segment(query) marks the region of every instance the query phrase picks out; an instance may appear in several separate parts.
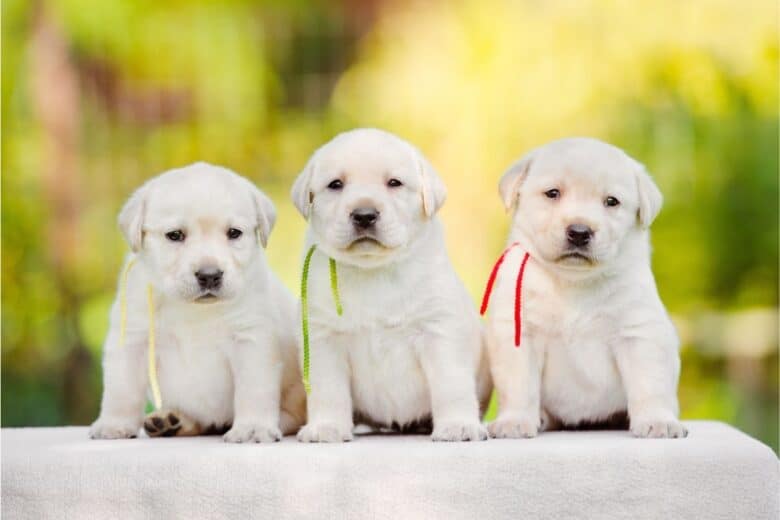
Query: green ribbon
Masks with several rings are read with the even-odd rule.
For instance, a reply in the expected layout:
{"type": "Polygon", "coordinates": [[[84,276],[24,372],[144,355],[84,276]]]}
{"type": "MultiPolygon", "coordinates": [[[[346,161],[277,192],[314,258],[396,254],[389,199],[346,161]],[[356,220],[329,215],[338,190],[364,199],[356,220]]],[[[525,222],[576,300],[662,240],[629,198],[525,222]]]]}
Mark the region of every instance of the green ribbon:
{"type": "MultiPolygon", "coordinates": [[[[317,246],[313,244],[305,256],[302,273],[301,284],[301,317],[303,341],[303,384],[307,394],[311,392],[310,377],[310,344],[308,314],[308,280],[310,264],[312,256],[317,246]]],[[[332,294],[336,308],[337,314],[341,316],[343,311],[339,296],[336,264],[334,258],[329,258],[329,262],[330,282],[332,294]]]]}

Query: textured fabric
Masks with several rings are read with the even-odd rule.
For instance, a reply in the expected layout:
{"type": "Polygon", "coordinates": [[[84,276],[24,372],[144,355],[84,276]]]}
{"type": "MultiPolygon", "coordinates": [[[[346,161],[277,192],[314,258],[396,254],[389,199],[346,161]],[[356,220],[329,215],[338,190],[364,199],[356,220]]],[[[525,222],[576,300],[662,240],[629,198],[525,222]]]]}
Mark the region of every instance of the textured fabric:
{"type": "Polygon", "coordinates": [[[443,518],[637,518],[778,519],[778,459],[768,447],[722,423],[688,421],[689,437],[681,440],[634,439],[626,431],[544,433],[532,440],[495,440],[473,443],[431,443],[426,437],[390,435],[358,436],[352,443],[333,445],[300,444],[290,437],[277,444],[228,445],[217,437],[89,441],[86,428],[2,429],[2,518],[94,518],[103,520],[117,518],[443,518]]]}

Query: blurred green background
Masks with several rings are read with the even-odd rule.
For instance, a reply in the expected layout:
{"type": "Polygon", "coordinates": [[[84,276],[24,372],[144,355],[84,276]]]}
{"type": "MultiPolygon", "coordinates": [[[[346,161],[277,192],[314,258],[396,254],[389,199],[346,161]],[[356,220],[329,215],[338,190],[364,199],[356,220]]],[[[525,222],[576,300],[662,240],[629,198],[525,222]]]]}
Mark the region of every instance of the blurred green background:
{"type": "Polygon", "coordinates": [[[476,302],[494,259],[502,248],[508,225],[496,191],[502,170],[531,147],[565,135],[590,135],[611,141],[646,164],[665,194],[666,204],[653,228],[654,262],[659,288],[683,338],[680,396],[683,417],[726,420],[778,449],[778,13],[775,1],[582,0],[577,2],[476,0],[403,2],[377,1],[195,1],[3,0],[2,7],[2,426],[87,424],[96,417],[100,395],[100,350],[125,246],[115,223],[120,204],[142,181],[169,168],[201,159],[227,166],[255,180],[276,202],[280,215],[269,245],[270,262],[291,289],[296,287],[304,223],[289,201],[289,187],[311,152],[336,132],[356,126],[379,126],[398,133],[422,148],[446,180],[450,196],[441,214],[447,228],[450,254],[476,302]]]}

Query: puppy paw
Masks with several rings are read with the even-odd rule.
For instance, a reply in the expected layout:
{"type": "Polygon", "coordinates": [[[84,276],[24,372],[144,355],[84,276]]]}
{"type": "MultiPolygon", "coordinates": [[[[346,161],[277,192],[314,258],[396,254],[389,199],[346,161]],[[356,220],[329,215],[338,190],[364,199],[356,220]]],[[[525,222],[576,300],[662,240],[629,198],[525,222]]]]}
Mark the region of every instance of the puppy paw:
{"type": "Polygon", "coordinates": [[[224,434],[223,438],[224,442],[237,443],[249,442],[260,443],[279,442],[282,437],[282,433],[277,425],[264,425],[256,423],[239,423],[234,425],[228,432],[224,434]]]}
{"type": "Polygon", "coordinates": [[[667,417],[639,417],[630,421],[630,429],[632,434],[637,437],[646,438],[681,438],[686,437],[688,432],[686,427],[682,423],[676,419],[667,417]]]}
{"type": "Polygon", "coordinates": [[[541,426],[541,422],[539,418],[523,417],[509,417],[505,418],[499,418],[489,424],[488,429],[490,436],[494,438],[531,438],[536,437],[541,426]]]}
{"type": "Polygon", "coordinates": [[[189,435],[196,435],[199,433],[197,424],[181,413],[173,410],[162,409],[149,413],[143,422],[144,429],[149,437],[165,437],[189,435]]]}
{"type": "Polygon", "coordinates": [[[135,438],[138,436],[140,425],[138,420],[116,419],[106,419],[100,418],[91,425],[89,432],[90,439],[118,439],[135,438]]]}
{"type": "Polygon", "coordinates": [[[477,422],[445,422],[441,424],[436,424],[434,420],[434,429],[431,438],[434,441],[443,441],[447,442],[458,441],[482,441],[487,440],[488,436],[487,431],[481,423],[477,422]]]}
{"type": "Polygon", "coordinates": [[[308,423],[297,433],[297,439],[301,442],[344,442],[351,441],[353,437],[351,425],[339,425],[335,423],[318,423],[314,424],[308,423]]]}

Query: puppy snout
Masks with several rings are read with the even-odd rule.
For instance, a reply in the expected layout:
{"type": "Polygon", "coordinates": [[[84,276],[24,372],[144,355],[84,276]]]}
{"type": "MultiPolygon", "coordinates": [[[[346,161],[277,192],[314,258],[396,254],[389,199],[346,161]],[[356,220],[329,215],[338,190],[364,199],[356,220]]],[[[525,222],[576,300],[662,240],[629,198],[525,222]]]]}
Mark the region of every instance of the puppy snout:
{"type": "Polygon", "coordinates": [[[207,268],[202,268],[195,272],[195,276],[201,289],[206,290],[215,290],[221,287],[223,271],[213,267],[205,267],[207,268]]]}
{"type": "Polygon", "coordinates": [[[350,213],[350,217],[354,226],[363,229],[367,229],[375,225],[375,224],[379,218],[380,212],[373,208],[357,208],[350,213]]]}
{"type": "Polygon", "coordinates": [[[567,227],[566,230],[567,239],[570,244],[576,247],[584,247],[588,245],[593,235],[593,231],[589,226],[581,224],[574,224],[567,227]]]}

